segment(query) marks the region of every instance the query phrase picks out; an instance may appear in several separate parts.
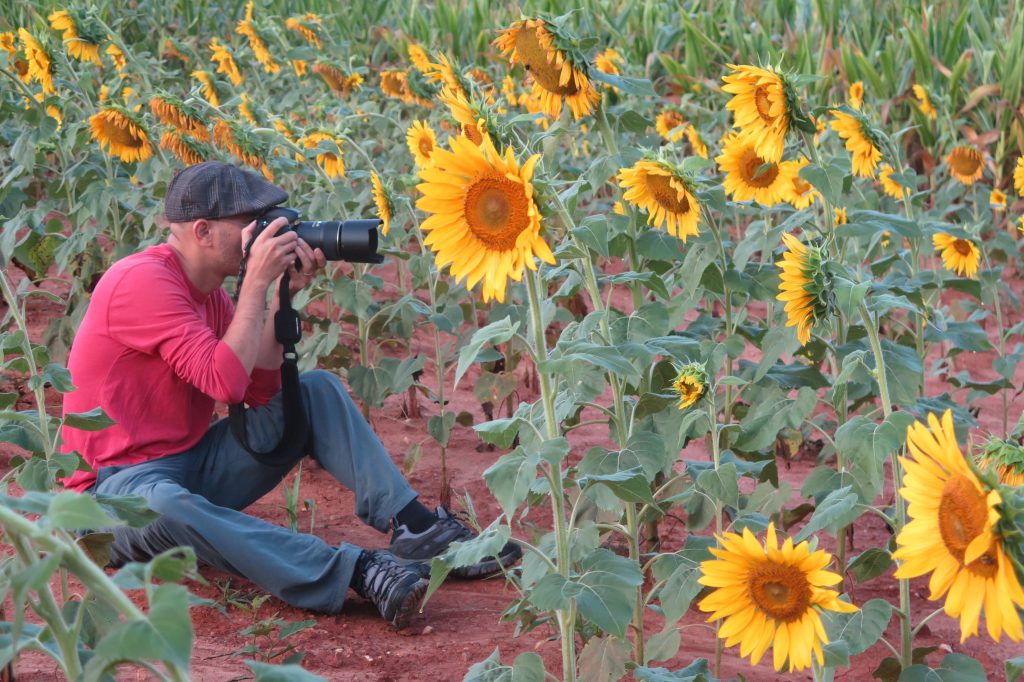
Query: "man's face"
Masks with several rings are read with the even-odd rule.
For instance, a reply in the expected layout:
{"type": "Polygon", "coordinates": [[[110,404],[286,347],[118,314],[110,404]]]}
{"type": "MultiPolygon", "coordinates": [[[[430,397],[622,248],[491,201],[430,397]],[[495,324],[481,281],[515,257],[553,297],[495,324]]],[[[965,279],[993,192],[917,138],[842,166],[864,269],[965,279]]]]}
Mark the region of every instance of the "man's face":
{"type": "Polygon", "coordinates": [[[243,246],[242,241],[242,230],[255,219],[251,216],[232,216],[211,221],[214,252],[219,269],[226,277],[237,273],[242,257],[243,246]]]}

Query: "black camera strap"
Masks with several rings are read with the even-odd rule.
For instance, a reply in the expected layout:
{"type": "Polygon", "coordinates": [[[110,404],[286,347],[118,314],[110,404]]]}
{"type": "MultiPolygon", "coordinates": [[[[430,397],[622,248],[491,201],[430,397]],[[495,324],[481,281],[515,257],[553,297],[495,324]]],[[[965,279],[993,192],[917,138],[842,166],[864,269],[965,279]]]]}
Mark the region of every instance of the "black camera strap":
{"type": "MultiPolygon", "coordinates": [[[[230,428],[237,442],[255,459],[264,465],[273,466],[296,461],[306,452],[310,434],[309,424],[303,401],[299,379],[296,345],[301,338],[301,327],[299,315],[292,307],[289,286],[289,275],[286,270],[279,284],[279,310],[275,313],[274,325],[276,338],[283,347],[283,361],[281,366],[282,398],[284,425],[281,441],[272,449],[267,451],[258,451],[249,445],[245,417],[247,411],[243,402],[229,405],[230,428]]],[[[244,264],[237,287],[240,292],[244,277],[244,264]]]]}

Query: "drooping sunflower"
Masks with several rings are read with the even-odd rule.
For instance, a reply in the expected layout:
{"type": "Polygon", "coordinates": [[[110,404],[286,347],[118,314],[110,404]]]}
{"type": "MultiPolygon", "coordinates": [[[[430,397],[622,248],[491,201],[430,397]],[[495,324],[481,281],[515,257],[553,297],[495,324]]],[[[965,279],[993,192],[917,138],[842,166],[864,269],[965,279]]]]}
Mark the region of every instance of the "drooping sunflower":
{"type": "Polygon", "coordinates": [[[681,113],[675,109],[666,109],[657,115],[655,125],[657,132],[665,139],[670,142],[675,142],[682,138],[685,133],[685,126],[686,122],[681,113]]]}
{"type": "Polygon", "coordinates": [[[930,100],[929,94],[925,88],[919,84],[914,84],[912,90],[915,97],[918,100],[916,105],[919,111],[930,119],[935,120],[937,117],[937,112],[930,100]]]}
{"type": "Polygon", "coordinates": [[[984,160],[981,152],[971,146],[962,145],[954,148],[946,158],[950,173],[955,179],[965,185],[970,185],[982,177],[984,169],[984,160]]]}
{"type": "Polygon", "coordinates": [[[1001,484],[1015,487],[1024,486],[1024,447],[1014,442],[1001,439],[994,437],[990,437],[989,441],[983,444],[981,453],[978,459],[978,465],[982,470],[994,468],[1001,484]]]}
{"type": "Polygon", "coordinates": [[[54,62],[50,54],[44,45],[24,28],[19,28],[18,33],[27,62],[27,73],[30,78],[40,84],[45,94],[55,94],[53,83],[54,62]]]}
{"type": "Polygon", "coordinates": [[[164,43],[161,57],[166,60],[175,59],[186,65],[190,62],[189,56],[183,53],[182,49],[179,46],[172,38],[167,38],[164,43]]]}
{"type": "Polygon", "coordinates": [[[1024,195],[1024,155],[1017,160],[1014,172],[1014,186],[1018,193],[1019,194],[1024,195]]]}
{"type": "Polygon", "coordinates": [[[673,381],[672,387],[678,398],[678,409],[682,411],[695,404],[704,394],[707,388],[708,379],[705,367],[702,363],[692,362],[677,368],[676,377],[673,381]]]}
{"type": "Polygon", "coordinates": [[[620,65],[625,63],[624,57],[613,48],[609,47],[595,57],[594,64],[596,68],[604,73],[612,75],[620,75],[620,65]]]}
{"type": "Polygon", "coordinates": [[[150,109],[161,123],[172,127],[184,134],[189,135],[200,141],[207,141],[210,136],[205,122],[197,110],[172,95],[165,93],[159,93],[149,100],[150,109]]]}
{"type": "Polygon", "coordinates": [[[440,101],[448,107],[452,115],[461,126],[464,134],[476,144],[481,144],[483,139],[489,136],[489,132],[486,126],[486,115],[480,106],[476,105],[460,94],[443,87],[439,96],[440,101]]]}
{"type": "Polygon", "coordinates": [[[437,147],[436,133],[425,121],[415,120],[408,130],[406,138],[408,147],[418,168],[429,168],[432,164],[431,156],[437,147]]]}
{"type": "Polygon", "coordinates": [[[857,81],[850,85],[849,92],[849,103],[852,108],[859,110],[863,105],[864,89],[862,81],[857,81]]]}
{"type": "Polygon", "coordinates": [[[798,339],[803,345],[809,342],[813,325],[818,321],[826,317],[829,311],[831,294],[829,283],[822,268],[822,253],[817,247],[804,245],[795,236],[784,232],[782,236],[788,250],[776,264],[781,269],[780,278],[780,291],[776,298],[786,303],[787,326],[797,326],[798,339]]]}
{"type": "Polygon", "coordinates": [[[802,157],[798,160],[794,161],[784,161],[781,165],[790,165],[792,169],[792,180],[790,191],[784,196],[784,200],[791,204],[794,208],[799,209],[807,208],[816,200],[820,200],[822,195],[808,182],[799,176],[799,171],[810,163],[806,158],[802,157]]]}
{"type": "Polygon", "coordinates": [[[641,159],[629,168],[620,169],[617,182],[624,191],[623,199],[648,213],[648,224],[660,228],[664,226],[668,233],[684,241],[689,237],[697,234],[701,208],[695,197],[690,182],[685,175],[664,162],[651,159],[641,159]]]}
{"type": "Polygon", "coordinates": [[[845,141],[845,147],[852,155],[852,162],[854,173],[862,177],[874,177],[875,169],[882,156],[875,133],[871,131],[865,119],[860,115],[851,115],[841,111],[833,110],[834,118],[831,122],[831,126],[845,141]]]}
{"type": "Polygon", "coordinates": [[[317,149],[323,141],[333,142],[338,151],[319,151],[315,157],[317,163],[331,179],[345,178],[345,168],[341,141],[335,136],[325,131],[312,131],[305,134],[299,143],[307,149],[317,149]]]}
{"type": "Polygon", "coordinates": [[[725,190],[736,201],[755,201],[766,206],[772,206],[782,201],[788,196],[796,169],[791,165],[770,161],[757,153],[752,139],[745,135],[728,134],[723,141],[723,153],[715,159],[726,176],[723,183],[725,190]]]}
{"type": "Polygon", "coordinates": [[[215,85],[213,75],[207,71],[201,70],[196,70],[191,73],[191,76],[201,83],[203,95],[210,104],[214,107],[219,107],[219,99],[215,85]]]}
{"type": "Polygon", "coordinates": [[[143,161],[151,157],[153,153],[148,135],[139,117],[125,108],[117,105],[111,105],[91,116],[89,120],[91,137],[98,142],[103,149],[112,156],[116,156],[125,162],[143,161]]]}
{"type": "Polygon", "coordinates": [[[385,70],[380,73],[380,85],[382,92],[387,95],[401,100],[407,103],[412,101],[411,95],[408,88],[408,74],[403,71],[385,70]]]}
{"type": "Polygon", "coordinates": [[[892,198],[899,199],[908,194],[908,190],[904,187],[892,177],[895,171],[890,164],[882,164],[879,168],[879,180],[884,192],[892,198]]]}
{"type": "Polygon", "coordinates": [[[348,95],[351,89],[349,83],[349,78],[340,70],[334,66],[326,63],[319,62],[312,65],[312,71],[321,77],[332,91],[344,95],[348,95]]]}
{"type": "Polygon", "coordinates": [[[791,103],[794,98],[787,90],[787,86],[782,77],[773,70],[750,66],[729,64],[732,73],[722,77],[725,84],[722,89],[733,95],[725,107],[734,113],[733,126],[741,130],[741,135],[748,138],[758,156],[770,162],[779,162],[782,158],[785,138],[790,128],[791,103]]]}
{"type": "Polygon", "coordinates": [[[469,99],[469,83],[463,75],[460,67],[445,54],[438,52],[436,63],[428,61],[427,70],[423,72],[428,82],[438,84],[442,89],[446,89],[466,99],[469,99]]]}
{"type": "Polygon", "coordinates": [[[199,142],[192,138],[174,131],[167,131],[161,137],[159,144],[160,148],[171,152],[187,166],[199,164],[206,160],[205,150],[199,142]]]}
{"type": "Polygon", "coordinates": [[[308,71],[309,66],[307,60],[291,60],[290,62],[296,75],[301,77],[306,75],[308,71]]]}
{"type": "Polygon", "coordinates": [[[998,491],[987,489],[968,465],[957,443],[951,411],[947,410],[940,421],[934,414],[927,415],[928,427],[918,421],[908,428],[907,441],[910,457],[899,457],[904,468],[903,485],[898,492],[908,503],[909,522],[896,537],[897,548],[892,557],[900,563],[895,575],[898,579],[911,578],[930,573],[930,599],[934,601],[946,596],[944,607],[946,614],[960,620],[961,642],[978,633],[980,616],[984,609],[988,634],[998,642],[1004,631],[1013,641],[1020,641],[1024,635],[1024,627],[1015,606],[1024,607],[1024,591],[994,529],[1001,517],[997,507],[1002,501],[998,491]]]}
{"type": "MultiPolygon", "coordinates": [[[[47,114],[57,122],[57,128],[59,129],[62,125],[62,115],[59,109],[53,105],[46,105],[45,109],[47,114]]],[[[34,97],[35,101],[42,103],[45,101],[46,97],[44,93],[40,92],[35,92],[34,97]]],[[[25,107],[27,110],[30,106],[30,103],[26,101],[25,107]]]]}
{"type": "Polygon", "coordinates": [[[245,37],[257,60],[267,73],[275,74],[280,72],[280,64],[278,64],[270,53],[265,41],[259,33],[253,23],[251,17],[240,20],[236,26],[236,33],[245,37]]]}
{"type": "Polygon", "coordinates": [[[1007,197],[1003,192],[997,188],[994,188],[990,193],[989,201],[990,207],[997,211],[1006,211],[1007,197]]]}
{"type": "Polygon", "coordinates": [[[53,30],[62,31],[62,38],[65,44],[69,55],[79,61],[95,63],[98,67],[102,65],[99,50],[103,35],[95,25],[95,21],[75,10],[58,10],[48,15],[48,20],[53,30]]]}
{"type": "Polygon", "coordinates": [[[427,235],[423,243],[434,250],[438,268],[451,264],[451,273],[459,280],[465,279],[467,289],[472,289],[482,280],[484,302],[494,299],[503,303],[508,279],[520,282],[525,268],[536,269],[535,257],[551,264],[556,263],[553,254],[541,235],[541,217],[533,196],[532,173],[540,155],[534,155],[520,166],[509,146],[503,155],[496,150],[488,136],[479,146],[463,134],[451,139],[451,151],[439,148],[432,154],[433,166],[418,172],[422,182],[416,187],[423,195],[417,202],[416,207],[430,214],[420,227],[427,235]]]}
{"type": "Polygon", "coordinates": [[[425,75],[432,70],[432,65],[426,51],[418,44],[410,42],[407,48],[407,53],[415,68],[425,75]]]}
{"type": "Polygon", "coordinates": [[[386,236],[389,230],[392,218],[394,213],[390,197],[379,177],[375,171],[371,171],[372,195],[378,211],[378,216],[382,222],[381,235],[386,236]]]}
{"type": "Polygon", "coordinates": [[[788,537],[780,547],[773,523],[767,528],[764,546],[747,527],[742,534],[727,532],[717,537],[720,547],[709,550],[716,557],[702,562],[699,583],[713,589],[711,593],[699,602],[700,610],[711,613],[707,622],[723,621],[718,634],[727,647],[740,644],[740,654],[756,665],[769,649],[773,647],[773,667],[780,672],[787,663],[789,672],[811,668],[813,655],[820,666],[824,660],[822,645],[829,642],[820,614],[821,609],[849,614],[858,610],[853,604],[840,600],[838,592],[829,588],[841,582],[842,576],[826,569],[833,557],[824,550],[811,551],[807,541],[796,544],[788,537]]]}
{"type": "Polygon", "coordinates": [[[706,144],[693,124],[688,124],[685,129],[685,133],[688,141],[695,154],[705,159],[709,158],[709,153],[706,144]]]}
{"type": "Polygon", "coordinates": [[[844,207],[833,207],[834,217],[833,222],[835,228],[848,223],[848,218],[846,210],[844,207]]]}
{"type": "Polygon", "coordinates": [[[591,113],[600,99],[600,95],[589,78],[585,60],[570,51],[571,42],[562,37],[558,29],[541,18],[515,22],[509,28],[499,31],[499,37],[493,42],[509,59],[512,64],[523,64],[533,78],[532,93],[540,102],[545,113],[555,119],[560,115],[564,100],[577,120],[591,113]]]}
{"type": "Polygon", "coordinates": [[[968,277],[973,277],[977,272],[980,260],[980,252],[978,248],[972,241],[941,233],[933,235],[933,244],[936,250],[941,251],[943,266],[961,276],[968,277]]]}
{"type": "Polygon", "coordinates": [[[248,165],[259,170],[269,180],[273,181],[273,173],[264,161],[264,154],[256,140],[240,124],[220,118],[214,125],[212,137],[215,143],[241,160],[248,165]]]}
{"type": "Polygon", "coordinates": [[[112,62],[119,73],[123,73],[127,66],[127,60],[122,50],[114,43],[110,43],[105,50],[105,53],[110,57],[112,62]]]}
{"type": "Polygon", "coordinates": [[[212,52],[211,60],[217,64],[216,72],[226,74],[233,85],[238,86],[243,82],[243,78],[239,70],[232,54],[229,49],[215,37],[210,40],[209,47],[212,52]]]}
{"type": "Polygon", "coordinates": [[[316,14],[311,13],[307,13],[300,17],[289,17],[285,23],[286,28],[297,33],[307,42],[318,49],[321,48],[320,32],[322,31],[322,27],[320,19],[316,14]]]}

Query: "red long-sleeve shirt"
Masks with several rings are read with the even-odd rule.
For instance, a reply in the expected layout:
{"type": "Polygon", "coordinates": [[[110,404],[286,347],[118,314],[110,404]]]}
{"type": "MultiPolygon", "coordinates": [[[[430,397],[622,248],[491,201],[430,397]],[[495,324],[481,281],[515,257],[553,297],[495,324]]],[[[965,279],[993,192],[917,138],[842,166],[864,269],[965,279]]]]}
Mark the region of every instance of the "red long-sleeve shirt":
{"type": "Polygon", "coordinates": [[[64,481],[67,488],[82,491],[93,485],[99,467],[137,463],[188,450],[200,440],[211,423],[215,402],[234,403],[243,400],[251,405],[265,404],[280,388],[279,370],[256,369],[249,376],[234,351],[221,340],[231,320],[234,308],[227,293],[221,287],[206,296],[189,281],[174,250],[164,243],[116,262],[98,283],[72,347],[68,364],[75,390],[64,396],[64,413],[85,412],[100,406],[117,424],[101,431],[86,431],[65,426],[62,431],[64,452],[79,451],[95,471],[79,471],[64,481]]]}

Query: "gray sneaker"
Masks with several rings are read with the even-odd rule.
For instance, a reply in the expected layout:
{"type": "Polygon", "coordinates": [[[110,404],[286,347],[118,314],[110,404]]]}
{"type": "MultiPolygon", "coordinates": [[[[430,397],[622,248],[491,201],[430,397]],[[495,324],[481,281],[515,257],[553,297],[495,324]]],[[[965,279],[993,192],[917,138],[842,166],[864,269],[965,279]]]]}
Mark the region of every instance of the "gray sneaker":
{"type": "MultiPolygon", "coordinates": [[[[437,519],[433,526],[419,533],[413,533],[405,524],[396,526],[388,549],[402,563],[418,562],[425,563],[444,552],[453,541],[465,542],[474,538],[478,535],[443,507],[437,507],[435,512],[437,519]]],[[[497,557],[489,556],[474,564],[452,570],[452,575],[464,578],[481,578],[496,574],[515,563],[521,557],[522,551],[518,544],[509,541],[503,547],[497,557]]]]}
{"type": "Polygon", "coordinates": [[[421,574],[417,566],[405,566],[398,562],[390,552],[383,550],[363,550],[363,555],[360,559],[350,585],[357,594],[375,605],[380,613],[394,628],[399,629],[406,627],[426,592],[429,582],[421,574]]]}

